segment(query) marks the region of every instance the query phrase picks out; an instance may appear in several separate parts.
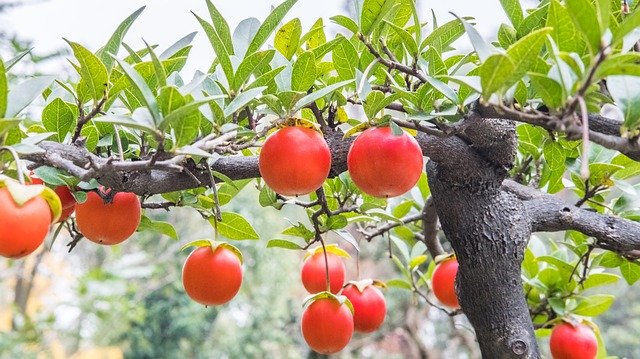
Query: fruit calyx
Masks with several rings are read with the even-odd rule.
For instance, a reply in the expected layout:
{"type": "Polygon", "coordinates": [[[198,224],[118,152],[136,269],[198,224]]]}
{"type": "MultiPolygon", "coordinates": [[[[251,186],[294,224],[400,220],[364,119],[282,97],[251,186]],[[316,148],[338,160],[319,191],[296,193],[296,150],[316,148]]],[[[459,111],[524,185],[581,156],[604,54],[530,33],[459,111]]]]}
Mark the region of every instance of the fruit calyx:
{"type": "Polygon", "coordinates": [[[193,247],[210,247],[214,251],[219,247],[224,248],[229,250],[237,256],[241,264],[243,264],[243,256],[241,252],[238,248],[227,242],[217,241],[213,241],[206,239],[198,239],[200,240],[195,240],[186,244],[181,247],[179,251],[183,251],[188,248],[193,247]]]}

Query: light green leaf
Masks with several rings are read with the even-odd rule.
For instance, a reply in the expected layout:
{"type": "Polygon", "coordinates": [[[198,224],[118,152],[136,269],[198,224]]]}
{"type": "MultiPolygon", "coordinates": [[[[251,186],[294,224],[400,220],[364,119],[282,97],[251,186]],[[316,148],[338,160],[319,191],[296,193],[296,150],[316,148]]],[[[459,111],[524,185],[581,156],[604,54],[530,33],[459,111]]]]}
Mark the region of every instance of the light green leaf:
{"type": "Polygon", "coordinates": [[[296,250],[301,250],[304,248],[295,242],[283,239],[271,239],[273,240],[269,240],[267,244],[267,248],[271,248],[275,247],[280,248],[296,250]]]}
{"type": "Polygon", "coordinates": [[[582,39],[567,10],[558,0],[551,0],[547,17],[546,26],[552,28],[551,36],[561,51],[582,53],[585,47],[585,43],[582,39]]]}
{"type": "Polygon", "coordinates": [[[593,273],[595,274],[590,274],[583,284],[584,289],[587,289],[599,286],[613,284],[617,282],[620,278],[619,276],[614,274],[608,273],[593,273]]]}
{"type": "Polygon", "coordinates": [[[228,54],[234,54],[234,50],[230,31],[229,26],[222,14],[220,13],[211,0],[207,0],[207,6],[212,20],[213,26],[220,39],[225,47],[228,54]]]}
{"type": "Polygon", "coordinates": [[[512,24],[514,28],[518,28],[524,17],[521,5],[519,0],[499,0],[504,10],[512,24]]]}
{"type": "Polygon", "coordinates": [[[403,44],[409,52],[411,54],[418,54],[418,49],[416,41],[411,35],[408,31],[400,27],[389,21],[385,20],[384,21],[398,36],[401,40],[403,44]]]}
{"type": "Polygon", "coordinates": [[[640,264],[636,262],[633,262],[625,259],[619,267],[622,275],[625,280],[630,286],[636,283],[640,278],[640,264]]]}
{"type": "Polygon", "coordinates": [[[561,179],[564,173],[566,156],[563,148],[561,144],[557,142],[549,140],[545,142],[543,149],[544,157],[550,172],[549,191],[550,193],[554,193],[563,188],[561,179]]]}
{"type": "Polygon", "coordinates": [[[4,117],[9,118],[15,117],[27,106],[43,93],[43,91],[51,85],[55,78],[54,76],[39,76],[27,80],[11,88],[7,96],[7,105],[4,117]]]}
{"type": "Polygon", "coordinates": [[[437,79],[430,76],[425,76],[427,82],[433,86],[437,91],[441,93],[455,104],[459,103],[458,95],[453,89],[443,82],[437,79]]]}
{"type": "Polygon", "coordinates": [[[197,32],[193,32],[180,39],[170,46],[158,56],[160,60],[167,60],[173,56],[177,56],[179,52],[187,47],[191,43],[195,36],[196,36],[197,32]]]}
{"type": "Polygon", "coordinates": [[[291,60],[293,56],[300,47],[300,39],[302,31],[301,21],[297,18],[295,18],[282,26],[276,33],[274,41],[274,46],[287,60],[291,60]]]}
{"type": "Polygon", "coordinates": [[[167,236],[175,240],[178,240],[178,235],[173,225],[167,222],[159,221],[154,221],[147,217],[147,216],[142,215],[140,223],[137,229],[138,232],[147,231],[159,233],[167,236]]]}
{"type": "Polygon", "coordinates": [[[308,95],[300,99],[293,108],[293,112],[299,110],[309,104],[331,93],[344,86],[353,82],[355,80],[346,80],[323,88],[308,95]]]}
{"type": "Polygon", "coordinates": [[[570,16],[581,34],[584,38],[592,54],[596,53],[599,51],[601,39],[601,33],[596,10],[589,0],[566,0],[565,3],[570,16]]]}
{"type": "Polygon", "coordinates": [[[117,55],[124,37],[136,19],[142,12],[146,6],[143,6],[137,10],[126,18],[117,28],[109,39],[104,47],[97,52],[97,55],[104,65],[108,73],[112,70],[114,63],[114,59],[111,55],[117,55]]]}
{"type": "Polygon", "coordinates": [[[275,8],[267,17],[258,30],[248,47],[246,55],[249,55],[257,51],[264,44],[280,22],[291,8],[298,0],[286,0],[275,8]]]}
{"type": "Polygon", "coordinates": [[[495,48],[485,41],[473,25],[468,22],[463,18],[461,18],[454,14],[463,25],[466,32],[481,62],[484,63],[490,56],[496,52],[495,48]]]}
{"type": "Polygon", "coordinates": [[[514,66],[513,72],[510,75],[507,80],[502,86],[508,88],[518,82],[528,71],[532,69],[544,44],[547,35],[551,32],[552,28],[541,28],[527,35],[508,48],[506,54],[510,59],[514,66]]]}
{"type": "Polygon", "coordinates": [[[615,298],[613,295],[600,294],[594,295],[584,298],[578,305],[572,313],[579,315],[592,317],[597,316],[607,311],[613,303],[615,298]]]}
{"type": "Polygon", "coordinates": [[[136,121],[130,117],[119,115],[108,115],[95,118],[93,121],[97,123],[103,123],[119,125],[124,127],[141,130],[154,135],[158,134],[153,124],[148,124],[136,121]]]}
{"type": "Polygon", "coordinates": [[[484,98],[489,99],[490,95],[499,91],[507,81],[508,81],[515,69],[515,66],[509,57],[503,54],[497,53],[487,58],[481,66],[480,69],[481,84],[484,98]]]}
{"type": "Polygon", "coordinates": [[[395,4],[395,0],[364,0],[362,7],[362,12],[360,18],[360,31],[366,36],[370,35],[378,25],[384,18],[395,4]]]}
{"type": "Polygon", "coordinates": [[[316,78],[316,70],[315,57],[313,51],[306,51],[299,55],[293,67],[291,82],[291,87],[293,91],[302,91],[306,92],[314,83],[316,78]]]}
{"type": "Polygon", "coordinates": [[[339,25],[349,30],[354,34],[358,32],[358,26],[356,22],[352,19],[349,17],[342,15],[338,15],[331,17],[330,20],[339,25]]]}
{"type": "Polygon", "coordinates": [[[7,109],[7,103],[8,87],[5,68],[4,63],[0,57],[0,118],[4,118],[5,113],[7,109]]]}
{"type": "Polygon", "coordinates": [[[246,57],[240,64],[237,69],[233,82],[232,88],[237,91],[250,77],[254,73],[260,73],[262,69],[269,65],[274,56],[275,52],[274,50],[268,50],[264,51],[256,52],[246,57]]]}
{"type": "Polygon", "coordinates": [[[76,67],[84,84],[88,87],[89,95],[96,101],[100,99],[105,95],[107,88],[109,75],[107,69],[100,59],[95,55],[78,43],[72,42],[65,39],[72,49],[75,56],[79,63],[79,67],[76,67]]]}
{"type": "Polygon", "coordinates": [[[339,38],[344,39],[337,45],[336,45],[332,52],[332,59],[336,70],[340,79],[346,80],[355,78],[355,71],[358,66],[359,59],[358,54],[353,44],[347,39],[340,35],[335,38],[339,38]]]}
{"type": "MultiPolygon", "coordinates": [[[[428,46],[435,48],[441,54],[449,45],[462,36],[465,32],[465,28],[462,22],[458,20],[453,20],[438,27],[427,36],[420,45],[420,50],[421,50],[428,46]]],[[[462,19],[471,20],[468,16],[462,19]]]]}
{"type": "Polygon", "coordinates": [[[528,14],[517,28],[517,38],[521,38],[534,31],[544,26],[546,18],[549,8],[549,4],[542,5],[532,12],[528,14]]]}
{"type": "Polygon", "coordinates": [[[210,218],[209,220],[215,228],[216,226],[219,233],[227,238],[234,240],[258,240],[259,236],[255,230],[247,220],[242,216],[236,213],[228,212],[222,212],[222,221],[216,221],[215,218],[210,218]]]}
{"type": "Polygon", "coordinates": [[[225,46],[219,35],[216,31],[214,27],[209,23],[194,13],[194,15],[197,19],[201,25],[208,37],[216,55],[216,59],[220,64],[227,80],[230,84],[233,80],[233,66],[230,59],[230,55],[225,46]]]}
{"type": "Polygon", "coordinates": [[[143,40],[147,48],[151,58],[154,70],[155,77],[159,86],[166,86],[166,81],[167,75],[162,64],[157,56],[153,50],[148,44],[147,42],[143,40]]]}
{"type": "Polygon", "coordinates": [[[624,125],[629,129],[636,129],[640,124],[640,77],[636,76],[609,76],[607,80],[607,84],[611,95],[614,99],[619,108],[623,111],[624,117],[624,125]]]}
{"type": "Polygon", "coordinates": [[[42,114],[42,121],[45,128],[48,131],[56,133],[56,141],[60,142],[64,141],[66,135],[75,127],[76,121],[76,115],[71,106],[59,98],[56,98],[43,109],[42,114]]]}
{"type": "Polygon", "coordinates": [[[615,29],[612,40],[612,45],[616,45],[622,41],[626,35],[639,28],[640,26],[640,11],[634,11],[624,18],[624,19],[620,25],[616,31],[615,29]]]}
{"type": "Polygon", "coordinates": [[[529,73],[528,75],[530,79],[532,87],[540,97],[545,105],[551,109],[559,109],[564,103],[562,87],[558,82],[544,75],[535,73],[529,73]]]}
{"type": "Polygon", "coordinates": [[[250,102],[258,97],[267,87],[258,87],[256,88],[252,88],[241,93],[237,96],[225,107],[224,112],[224,116],[228,117],[234,113],[242,108],[250,102]]]}
{"type": "Polygon", "coordinates": [[[609,27],[609,23],[611,15],[611,0],[596,0],[595,2],[596,8],[597,20],[600,27],[600,33],[604,33],[605,30],[609,27]]]}
{"type": "Polygon", "coordinates": [[[142,76],[130,65],[123,61],[115,59],[122,68],[124,73],[141,97],[140,99],[149,111],[156,125],[162,122],[162,115],[155,97],[142,76]]]}
{"type": "Polygon", "coordinates": [[[216,96],[211,96],[194,101],[186,104],[176,109],[171,111],[169,114],[165,116],[163,120],[158,127],[163,130],[169,126],[173,126],[178,122],[180,122],[191,115],[201,106],[226,97],[225,95],[218,95],[216,96]]]}

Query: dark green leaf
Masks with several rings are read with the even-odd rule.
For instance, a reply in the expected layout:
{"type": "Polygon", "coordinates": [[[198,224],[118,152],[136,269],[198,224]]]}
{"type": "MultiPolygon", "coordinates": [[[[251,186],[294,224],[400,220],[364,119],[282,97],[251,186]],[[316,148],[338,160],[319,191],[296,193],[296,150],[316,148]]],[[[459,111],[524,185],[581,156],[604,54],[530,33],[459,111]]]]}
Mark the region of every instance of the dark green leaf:
{"type": "Polygon", "coordinates": [[[43,109],[42,114],[42,121],[45,128],[48,131],[56,133],[56,142],[63,142],[67,134],[75,127],[76,121],[76,113],[71,106],[59,98],[56,98],[43,109]]]}

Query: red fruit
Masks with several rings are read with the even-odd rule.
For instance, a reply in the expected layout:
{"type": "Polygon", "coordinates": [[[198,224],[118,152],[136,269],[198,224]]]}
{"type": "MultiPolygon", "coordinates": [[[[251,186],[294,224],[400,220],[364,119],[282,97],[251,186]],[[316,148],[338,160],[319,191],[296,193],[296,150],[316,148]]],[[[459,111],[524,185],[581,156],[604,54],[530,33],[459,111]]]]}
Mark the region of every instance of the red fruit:
{"type": "Polygon", "coordinates": [[[348,153],[347,160],[348,169],[352,179],[356,186],[365,193],[375,197],[393,197],[398,196],[410,190],[417,182],[423,170],[423,155],[419,145],[413,137],[404,132],[401,136],[394,136],[389,127],[372,127],[360,134],[352,144],[348,153]]]}
{"type": "Polygon", "coordinates": [[[550,350],[554,359],[592,359],[596,358],[598,348],[597,339],[592,329],[585,325],[581,324],[573,325],[566,322],[562,322],[554,327],[550,339],[550,350]]]}
{"type": "MultiPolygon", "coordinates": [[[[57,186],[53,189],[58,196],[61,202],[62,208],[62,212],[60,217],[57,222],[62,222],[68,218],[75,210],[76,201],[71,192],[67,186],[57,186]]],[[[36,176],[36,175],[32,173],[29,175],[32,184],[44,184],[43,180],[36,176]]]]}
{"type": "Polygon", "coordinates": [[[439,263],[435,268],[432,277],[432,286],[433,292],[437,299],[443,304],[454,309],[460,308],[457,296],[455,292],[455,281],[458,269],[458,261],[454,258],[449,258],[439,263]]]}
{"type": "Polygon", "coordinates": [[[139,199],[134,193],[122,192],[116,193],[111,203],[105,203],[102,197],[95,192],[88,192],[86,202],[76,204],[76,221],[79,231],[88,239],[96,243],[107,245],[112,245],[120,243],[129,238],[136,230],[140,222],[141,214],[141,207],[139,199]]]}
{"type": "Polygon", "coordinates": [[[324,354],[332,354],[341,351],[349,342],[352,336],[354,328],[353,316],[346,304],[341,304],[336,298],[321,298],[315,300],[304,309],[301,320],[301,326],[303,337],[310,348],[319,353],[324,354]]]}
{"type": "Polygon", "coordinates": [[[368,333],[375,331],[381,326],[385,318],[386,312],[386,303],[383,294],[377,287],[372,284],[368,284],[360,289],[355,283],[350,283],[343,289],[342,294],[350,300],[354,308],[354,327],[357,332],[368,333]]]}
{"type": "MultiPolygon", "coordinates": [[[[324,252],[321,251],[306,258],[301,269],[301,279],[304,286],[307,291],[312,294],[327,290],[324,252]]],[[[346,275],[346,268],[342,259],[337,255],[327,251],[327,258],[329,273],[330,291],[334,294],[338,293],[344,284],[346,275]]]]}
{"type": "Polygon", "coordinates": [[[331,165],[331,155],[328,145],[320,133],[312,129],[296,126],[289,126],[278,130],[267,138],[263,144],[259,158],[259,168],[261,176],[269,187],[279,194],[289,196],[296,196],[310,193],[321,187],[328,175],[331,165]]]}
{"type": "Polygon", "coordinates": [[[32,198],[23,205],[19,207],[14,201],[7,188],[0,188],[0,255],[9,258],[21,258],[33,252],[43,243],[49,228],[52,218],[51,210],[46,200],[39,196],[32,198]]]}
{"type": "Polygon", "coordinates": [[[223,246],[218,246],[214,248],[207,246],[196,248],[187,258],[182,271],[182,281],[186,292],[190,298],[199,303],[205,305],[219,305],[224,304],[231,300],[238,292],[241,286],[243,276],[241,261],[236,253],[223,246]]]}

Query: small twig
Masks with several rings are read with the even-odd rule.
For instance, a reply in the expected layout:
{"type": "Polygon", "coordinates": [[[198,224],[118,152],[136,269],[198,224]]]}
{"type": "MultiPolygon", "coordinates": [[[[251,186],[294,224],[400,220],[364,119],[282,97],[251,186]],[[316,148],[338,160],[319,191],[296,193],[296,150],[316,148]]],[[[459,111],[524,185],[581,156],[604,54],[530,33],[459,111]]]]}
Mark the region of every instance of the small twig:
{"type": "Polygon", "coordinates": [[[210,183],[213,192],[214,198],[214,208],[213,208],[215,217],[216,216],[217,221],[222,221],[222,216],[220,208],[217,186],[213,175],[213,171],[211,167],[208,162],[209,161],[204,160],[207,166],[207,170],[209,175],[210,183]]]}
{"type": "Polygon", "coordinates": [[[368,49],[371,54],[375,57],[385,66],[391,70],[395,69],[401,72],[412,76],[418,79],[422,83],[426,83],[427,81],[426,77],[420,73],[420,72],[413,68],[397,62],[383,58],[379,52],[375,48],[366,38],[362,33],[358,33],[358,37],[365,45],[368,49]]]}
{"type": "Polygon", "coordinates": [[[105,92],[103,97],[99,102],[95,104],[91,111],[87,114],[84,113],[84,110],[80,101],[78,101],[79,116],[74,134],[71,142],[74,144],[79,137],[82,129],[85,124],[97,115],[101,113],[102,107],[105,103],[107,99],[107,93],[105,92]]]}
{"type": "Polygon", "coordinates": [[[147,209],[163,209],[167,210],[171,207],[174,207],[179,205],[173,202],[161,202],[159,203],[143,203],[142,202],[141,207],[147,209]]]}
{"type": "Polygon", "coordinates": [[[125,161],[123,150],[122,142],[121,139],[117,126],[114,125],[114,126],[116,141],[118,149],[120,161],[125,161]]]}
{"type": "Polygon", "coordinates": [[[4,151],[9,152],[9,153],[12,157],[16,165],[17,179],[18,180],[20,184],[24,185],[25,183],[25,177],[24,173],[22,169],[21,162],[18,153],[12,148],[8,146],[1,146],[0,148],[0,152],[4,151]]]}
{"type": "Polygon", "coordinates": [[[374,238],[378,236],[382,235],[390,231],[394,228],[405,225],[412,222],[415,222],[422,219],[422,214],[418,213],[420,214],[415,214],[404,218],[399,221],[401,222],[390,222],[378,228],[374,231],[369,233],[365,233],[364,239],[369,242],[374,238]]]}

